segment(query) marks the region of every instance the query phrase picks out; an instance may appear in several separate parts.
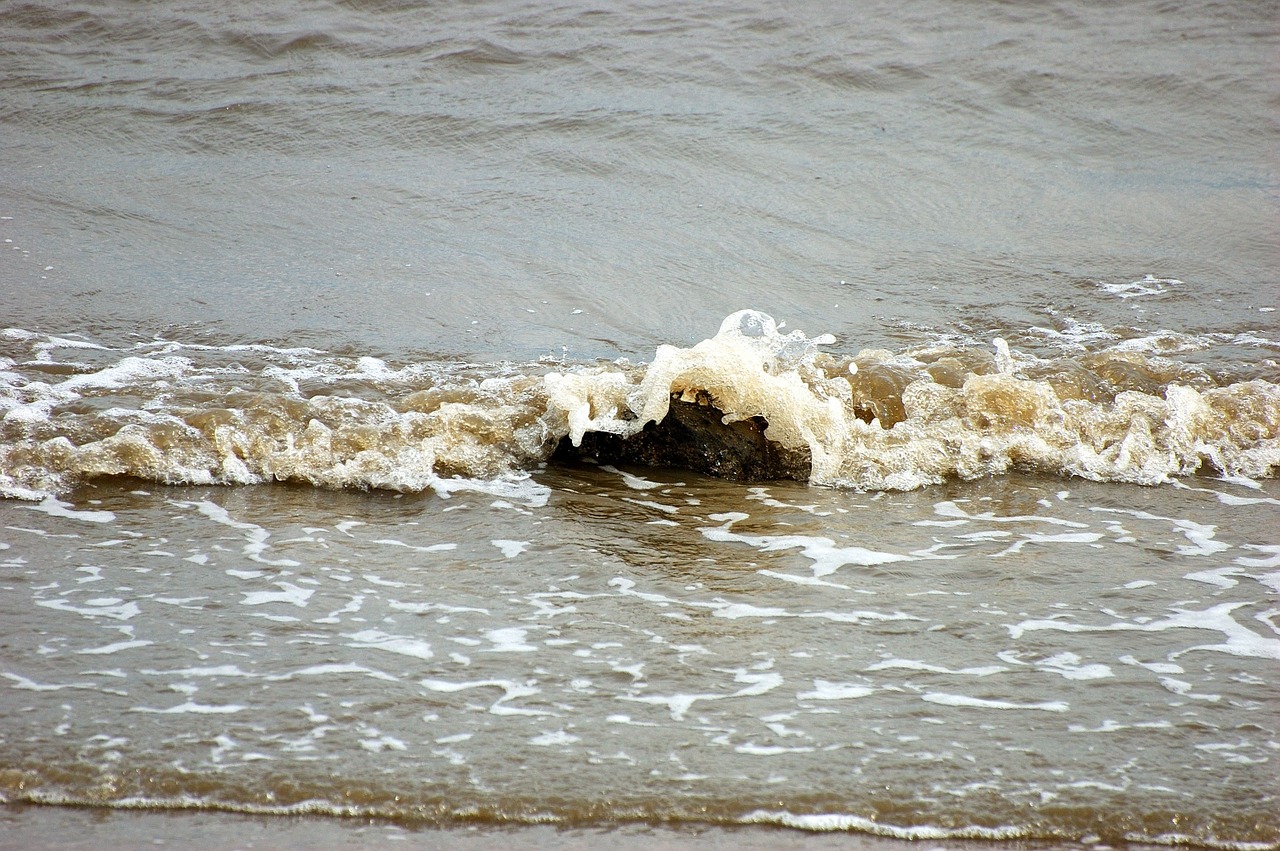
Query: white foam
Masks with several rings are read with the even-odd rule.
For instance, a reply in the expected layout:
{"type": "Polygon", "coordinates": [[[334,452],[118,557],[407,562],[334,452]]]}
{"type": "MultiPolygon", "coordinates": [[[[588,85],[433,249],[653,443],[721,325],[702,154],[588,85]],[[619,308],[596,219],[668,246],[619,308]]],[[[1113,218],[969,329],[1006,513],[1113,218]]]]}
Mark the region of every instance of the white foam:
{"type": "Polygon", "coordinates": [[[679,513],[680,507],[651,500],[642,500],[629,497],[623,497],[622,501],[628,502],[639,506],[654,509],[669,514],[679,513]]]}
{"type": "Polygon", "coordinates": [[[369,629],[346,635],[354,642],[348,646],[360,648],[369,648],[382,650],[425,660],[433,659],[434,655],[430,643],[417,639],[389,634],[375,629],[369,629]]]}
{"type": "Polygon", "coordinates": [[[507,652],[536,652],[538,648],[526,642],[528,629],[511,627],[485,631],[484,636],[494,645],[482,652],[502,653],[507,652]]]}
{"type": "Polygon", "coordinates": [[[387,604],[392,610],[401,611],[417,614],[424,614],[432,612],[442,612],[447,614],[460,613],[476,613],[486,615],[491,614],[488,609],[464,606],[456,606],[440,603],[409,603],[392,600],[387,604]]]}
{"type": "Polygon", "coordinates": [[[471,739],[475,735],[472,733],[460,733],[439,737],[433,740],[437,744],[451,744],[460,743],[471,739]]]}
{"type": "Polygon", "coordinates": [[[870,672],[892,669],[904,669],[946,674],[983,677],[1008,671],[1007,667],[995,665],[991,666],[978,666],[959,669],[952,669],[917,660],[899,659],[889,659],[869,666],[863,670],[870,672]]]}
{"type": "MultiPolygon", "coordinates": [[[[84,577],[78,578],[77,582],[81,584],[92,582],[102,581],[103,577],[101,573],[102,568],[94,565],[88,565],[77,568],[77,572],[84,572],[90,575],[84,577]]],[[[8,548],[8,545],[0,545],[0,550],[8,548]]]]}
{"type": "Polygon", "coordinates": [[[394,483],[379,485],[401,490],[414,491],[429,487],[439,495],[446,498],[461,492],[477,492],[517,501],[529,508],[539,508],[545,506],[551,495],[551,489],[534,481],[527,473],[511,472],[491,479],[471,479],[459,477],[444,479],[431,475],[427,485],[421,486],[414,482],[406,482],[404,487],[396,487],[394,483]]]}
{"type": "Polygon", "coordinates": [[[242,550],[243,554],[251,560],[272,566],[285,567],[299,567],[299,562],[288,559],[266,559],[261,554],[266,551],[271,533],[257,524],[235,520],[225,508],[209,500],[190,502],[173,501],[172,504],[181,507],[193,507],[201,514],[218,523],[245,532],[246,543],[242,550]]]}
{"type": "Polygon", "coordinates": [[[581,740],[579,736],[569,733],[562,729],[554,731],[547,732],[529,739],[529,744],[541,747],[561,747],[573,744],[581,740]]]}
{"type": "Polygon", "coordinates": [[[1239,585],[1238,580],[1230,577],[1248,575],[1238,568],[1229,566],[1215,569],[1193,572],[1183,575],[1184,579],[1213,585],[1222,588],[1229,588],[1239,585]]]}
{"type": "Polygon", "coordinates": [[[975,826],[959,828],[930,825],[899,826],[857,815],[833,813],[817,814],[799,814],[786,811],[756,810],[739,819],[743,824],[771,824],[811,831],[832,832],[860,832],[906,840],[937,840],[965,838],[991,840],[1010,840],[1020,838],[1026,835],[1025,829],[1012,826],[1000,827],[975,826]]]}
{"type": "Polygon", "coordinates": [[[90,618],[103,617],[118,620],[128,620],[140,614],[141,610],[137,603],[131,601],[127,602],[117,598],[101,598],[85,601],[84,606],[77,606],[64,599],[59,598],[48,600],[37,600],[36,605],[61,611],[76,613],[90,618]]]}
{"type": "Polygon", "coordinates": [[[1007,701],[979,698],[968,696],[937,692],[930,692],[922,695],[922,699],[928,702],[955,707],[986,708],[1004,710],[1036,710],[1056,712],[1065,712],[1069,710],[1069,703],[1061,701],[1051,701],[1036,703],[1019,703],[1007,701]]]}
{"type": "Polygon", "coordinates": [[[1165,662],[1142,662],[1131,655],[1126,655],[1119,658],[1122,663],[1134,665],[1142,667],[1157,673],[1168,674],[1179,674],[1184,672],[1183,667],[1175,663],[1165,662]]]}
{"type": "Polygon", "coordinates": [[[6,406],[3,421],[21,425],[32,426],[47,421],[51,411],[57,401],[50,399],[23,404],[5,400],[6,406]]]}
{"type": "Polygon", "coordinates": [[[1191,646],[1176,655],[1196,651],[1212,651],[1238,655],[1280,660],[1280,639],[1267,638],[1250,630],[1231,617],[1231,612],[1248,604],[1241,602],[1227,602],[1202,610],[1174,608],[1175,614],[1163,619],[1140,623],[1124,621],[1093,625],[1053,620],[1029,620],[1006,626],[1015,640],[1027,631],[1050,630],[1069,632],[1140,631],[1149,632],[1180,628],[1221,631],[1227,638],[1224,643],[1191,646]]]}
{"type": "Polygon", "coordinates": [[[1180,286],[1184,282],[1173,278],[1158,278],[1148,273],[1142,280],[1118,284],[1098,283],[1098,288],[1102,291],[1112,295],[1116,295],[1122,299],[1163,295],[1167,293],[1170,287],[1180,286]]]}
{"type": "Polygon", "coordinates": [[[1229,549],[1230,545],[1215,540],[1216,525],[1198,523],[1186,519],[1165,517],[1138,510],[1092,507],[1089,511],[1124,514],[1143,520],[1157,521],[1171,524],[1172,528],[1186,537],[1192,546],[1180,545],[1177,551],[1179,555],[1194,556],[1214,555],[1229,549]]]}
{"type": "MultiPolygon", "coordinates": [[[[50,350],[61,348],[106,351],[106,347],[89,341],[56,336],[49,336],[34,346],[39,360],[46,361],[51,359],[50,350]]],[[[8,329],[17,333],[14,339],[37,339],[40,335],[18,329],[8,329]]]]}
{"type": "MultiPolygon", "coordinates": [[[[1220,503],[1231,506],[1242,506],[1263,504],[1280,505],[1280,499],[1268,497],[1244,497],[1210,488],[1202,488],[1194,487],[1183,482],[1175,482],[1174,486],[1180,489],[1210,494],[1214,496],[1220,503]]],[[[1222,475],[1219,480],[1255,490],[1261,490],[1261,484],[1250,477],[1222,475]]]]}
{"type": "Polygon", "coordinates": [[[138,672],[150,676],[171,676],[187,678],[198,677],[253,677],[257,675],[246,672],[234,665],[222,665],[168,670],[142,669],[138,672]]]}
{"type": "Polygon", "coordinates": [[[657,727],[661,725],[653,722],[635,721],[629,715],[623,714],[611,714],[606,717],[606,721],[610,723],[622,724],[630,726],[651,727],[657,727]]]}
{"type": "MultiPolygon", "coordinates": [[[[953,536],[959,539],[985,542],[987,541],[999,540],[1010,537],[1014,534],[1007,530],[985,530],[982,531],[953,536]]],[[[921,521],[919,525],[922,525],[930,521],[921,521]]],[[[968,521],[954,521],[955,522],[964,523],[968,521]]]]}
{"type": "MultiPolygon", "coordinates": [[[[794,549],[799,549],[802,555],[814,562],[812,569],[815,578],[830,575],[845,565],[874,566],[889,563],[915,560],[911,556],[871,550],[855,546],[838,546],[831,538],[800,535],[747,535],[732,531],[732,525],[739,520],[738,515],[733,515],[718,527],[702,527],[698,530],[709,540],[719,542],[736,542],[745,543],[766,552],[794,549]]],[[[720,519],[719,515],[710,519],[720,519]]]]}
{"type": "Polygon", "coordinates": [[[776,673],[757,673],[737,668],[734,678],[735,682],[748,683],[745,687],[731,693],[680,693],[668,695],[620,695],[617,699],[641,703],[666,706],[673,720],[682,720],[696,702],[719,701],[748,696],[757,696],[768,692],[782,685],[783,677],[776,673]]]}
{"type": "Polygon", "coordinates": [[[732,603],[722,600],[703,601],[687,599],[676,599],[657,594],[635,590],[636,581],[622,577],[616,577],[610,580],[609,585],[618,588],[622,594],[652,602],[660,606],[677,605],[711,610],[713,616],[731,619],[748,618],[787,618],[828,620],[839,623],[861,623],[869,621],[890,621],[909,620],[918,621],[923,619],[901,612],[886,613],[872,610],[830,611],[793,611],[779,607],[764,607],[748,603],[732,603]]]}
{"type": "Polygon", "coordinates": [[[499,549],[507,559],[516,557],[527,550],[531,543],[528,541],[522,541],[502,539],[491,540],[491,544],[499,549]]]}
{"type": "Polygon", "coordinates": [[[1171,677],[1158,677],[1158,682],[1167,690],[1182,697],[1216,703],[1221,700],[1221,695],[1215,694],[1201,694],[1192,692],[1193,685],[1189,682],[1171,677]]]}
{"type": "Polygon", "coordinates": [[[248,592],[240,592],[244,597],[242,604],[248,606],[262,605],[272,603],[284,603],[303,608],[307,607],[310,598],[315,593],[315,589],[305,589],[288,582],[281,581],[272,584],[283,590],[275,592],[268,591],[248,592]]]}
{"type": "Polygon", "coordinates": [[[494,377],[456,382],[481,391],[473,402],[450,402],[430,413],[398,410],[388,398],[401,389],[419,390],[427,376],[447,388],[453,380],[441,364],[414,364],[395,370],[376,357],[345,358],[310,349],[254,345],[215,347],[157,341],[138,345],[147,355],[126,355],[102,369],[64,362],[78,373],[56,384],[43,383],[22,369],[0,375],[0,411],[10,421],[51,422],[51,412],[83,395],[122,400],[114,408],[74,414],[80,420],[98,420],[119,430],[99,440],[72,444],[65,436],[26,445],[42,460],[24,465],[16,476],[0,471],[0,489],[9,496],[38,500],[84,477],[103,473],[136,475],[174,483],[255,483],[289,479],[327,487],[378,487],[418,492],[432,487],[445,498],[459,491],[480,491],[538,506],[550,493],[516,468],[519,462],[541,454],[547,428],[518,396],[526,391],[515,378],[494,377]],[[171,391],[195,388],[205,393],[252,388],[263,395],[263,408],[279,415],[264,418],[254,409],[223,409],[211,399],[209,410],[220,415],[215,423],[187,424],[189,410],[172,414],[171,391]],[[186,348],[198,353],[256,353],[249,366],[196,364],[191,358],[159,355],[186,348]],[[353,398],[342,392],[325,397],[304,385],[361,382],[387,394],[379,399],[353,398]],[[348,434],[375,431],[378,440],[353,450],[343,440],[348,434]],[[438,457],[452,471],[474,470],[476,475],[441,479],[435,468],[438,457]],[[480,440],[473,426],[482,420],[497,427],[480,440]]]}
{"type": "Polygon", "coordinates": [[[371,542],[377,544],[404,547],[417,552],[430,553],[450,551],[457,548],[457,543],[443,543],[424,546],[411,545],[396,539],[378,539],[371,542]]]}
{"type": "Polygon", "coordinates": [[[1071,652],[1063,652],[1037,662],[1038,668],[1060,674],[1064,678],[1072,680],[1089,680],[1109,678],[1115,675],[1107,665],[1097,663],[1081,664],[1081,656],[1071,652]]]}
{"type": "Polygon", "coordinates": [[[1075,533],[1065,533],[1054,535],[1047,535],[1032,533],[1022,533],[1022,539],[1015,542],[1002,551],[991,555],[992,558],[997,558],[1018,553],[1028,544],[1085,543],[1092,544],[1104,537],[1103,533],[1079,532],[1075,533]]]}
{"type": "Polygon", "coordinates": [[[132,712],[158,714],[232,714],[240,712],[248,707],[238,704],[214,705],[196,703],[191,700],[175,706],[164,708],[155,708],[139,706],[133,707],[127,710],[132,712]]]}
{"type": "Polygon", "coordinates": [[[844,584],[832,582],[810,576],[802,576],[762,569],[757,571],[758,575],[765,576],[800,585],[826,587],[847,590],[851,587],[844,584]]]}
{"type": "Polygon", "coordinates": [[[54,386],[60,394],[78,393],[83,390],[117,389],[140,383],[174,379],[190,370],[193,364],[189,358],[170,356],[160,358],[126,357],[116,364],[93,373],[72,376],[54,386]]]}
{"type": "Polygon", "coordinates": [[[13,688],[39,692],[59,691],[65,689],[92,689],[97,686],[91,682],[54,684],[40,683],[18,674],[11,672],[0,672],[0,676],[13,681],[13,688]]]}
{"type": "Polygon", "coordinates": [[[299,677],[326,677],[349,674],[357,674],[380,680],[395,682],[399,681],[397,677],[378,670],[355,664],[339,663],[329,663],[310,666],[284,674],[269,676],[265,679],[272,681],[287,681],[299,677]]]}
{"type": "Polygon", "coordinates": [[[610,465],[602,465],[598,468],[603,471],[615,474],[621,477],[625,485],[633,489],[645,491],[662,487],[661,483],[655,482],[650,480],[618,469],[610,465]]]}
{"type": "Polygon", "coordinates": [[[942,516],[974,521],[1001,523],[1012,523],[1035,522],[1057,525],[1073,528],[1088,528],[1088,524],[1049,516],[1033,515],[1018,515],[998,516],[991,512],[985,512],[978,514],[970,514],[961,509],[955,501],[946,500],[933,504],[935,513],[942,516]]]}
{"type": "Polygon", "coordinates": [[[32,510],[37,510],[53,516],[97,523],[109,523],[114,521],[116,516],[113,512],[104,510],[75,510],[71,504],[60,500],[53,496],[48,496],[35,506],[26,506],[32,510]]]}
{"type": "Polygon", "coordinates": [[[540,694],[540,690],[532,686],[520,684],[513,681],[496,679],[461,682],[453,682],[429,678],[419,682],[427,690],[447,693],[462,691],[475,688],[500,688],[504,694],[489,707],[490,714],[501,715],[551,716],[557,714],[549,711],[522,707],[507,706],[508,701],[540,694]]]}
{"type": "Polygon", "coordinates": [[[1243,548],[1271,554],[1269,558],[1238,557],[1234,560],[1236,564],[1249,567],[1258,567],[1263,568],[1280,567],[1280,545],[1261,545],[1245,544],[1243,548]]]}
{"type": "Polygon", "coordinates": [[[783,502],[771,496],[767,487],[750,487],[746,498],[759,501],[766,506],[778,508],[792,508],[818,516],[830,516],[833,512],[820,510],[817,504],[802,505],[783,502]]]}
{"type": "Polygon", "coordinates": [[[838,683],[820,679],[813,679],[814,689],[810,691],[798,693],[796,696],[798,700],[839,700],[861,698],[875,693],[876,689],[866,685],[846,683],[838,683]]]}
{"type": "Polygon", "coordinates": [[[75,652],[85,655],[106,655],[152,645],[155,642],[147,640],[129,640],[114,643],[99,647],[83,649],[75,652]]]}
{"type": "Polygon", "coordinates": [[[783,754],[806,753],[813,753],[816,748],[809,746],[802,746],[758,745],[753,742],[734,746],[734,752],[748,755],[765,756],[774,756],[783,754]]]}
{"type": "Polygon", "coordinates": [[[404,751],[407,750],[407,745],[403,740],[389,735],[376,735],[376,737],[363,739],[360,742],[362,748],[374,753],[378,753],[388,750],[404,751]]]}
{"type": "Polygon", "coordinates": [[[1218,500],[1225,505],[1234,506],[1242,506],[1262,504],[1280,505],[1280,500],[1268,497],[1253,498],[1218,492],[1217,495],[1218,500]]]}
{"type": "Polygon", "coordinates": [[[365,573],[361,575],[365,581],[373,585],[377,586],[393,588],[401,588],[406,587],[407,583],[399,581],[390,580],[386,580],[370,573],[365,573]]]}

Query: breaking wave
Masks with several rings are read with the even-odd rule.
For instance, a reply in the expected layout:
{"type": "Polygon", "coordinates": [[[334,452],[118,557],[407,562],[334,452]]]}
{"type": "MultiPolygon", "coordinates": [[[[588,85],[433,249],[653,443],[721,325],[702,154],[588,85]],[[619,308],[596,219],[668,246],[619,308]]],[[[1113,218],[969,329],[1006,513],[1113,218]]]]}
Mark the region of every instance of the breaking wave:
{"type": "Polygon", "coordinates": [[[1014,350],[998,337],[988,346],[945,345],[839,354],[830,335],[784,334],[769,315],[746,309],[727,317],[716,335],[689,348],[660,345],[651,363],[481,365],[442,361],[393,366],[380,359],[266,345],[209,346],[158,339],[116,348],[77,337],[54,337],[17,329],[0,331],[0,492],[9,497],[41,499],[98,476],[130,476],[164,483],[241,484],[283,481],[329,488],[382,488],[403,491],[481,489],[538,498],[528,473],[551,459],[603,460],[688,467],[715,475],[747,479],[792,478],[835,487],[869,490],[909,490],[951,478],[974,479],[1017,470],[1150,485],[1203,471],[1254,478],[1271,477],[1280,465],[1280,384],[1256,370],[1230,374],[1122,345],[1046,358],[1014,350]]]}

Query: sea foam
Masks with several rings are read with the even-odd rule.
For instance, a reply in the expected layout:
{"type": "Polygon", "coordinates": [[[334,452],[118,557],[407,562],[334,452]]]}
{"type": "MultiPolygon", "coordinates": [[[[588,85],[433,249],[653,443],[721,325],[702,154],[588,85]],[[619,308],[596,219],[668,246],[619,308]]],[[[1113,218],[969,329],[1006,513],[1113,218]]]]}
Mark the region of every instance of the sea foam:
{"type": "MultiPolygon", "coordinates": [[[[1236,481],[1270,477],[1280,465],[1280,386],[1253,369],[1238,378],[1121,345],[1096,333],[1068,356],[1043,360],[994,337],[983,347],[936,344],[895,352],[873,349],[841,354],[832,336],[785,332],[765,313],[743,309],[726,318],[715,335],[690,347],[659,345],[650,364],[390,364],[380,359],[299,349],[178,345],[122,349],[10,331],[9,348],[26,346],[31,357],[7,359],[0,387],[0,493],[60,511],[61,503],[47,501],[87,478],[122,475],[175,484],[256,484],[283,481],[330,488],[486,493],[531,507],[544,504],[551,493],[531,473],[567,446],[581,452],[588,439],[607,438],[625,447],[695,411],[693,432],[670,444],[654,443],[638,463],[681,465],[734,452],[767,454],[770,463],[722,468],[730,475],[801,478],[820,485],[861,490],[908,490],[954,478],[971,479],[1019,471],[1153,485],[1209,469],[1236,481]],[[94,365],[58,359],[90,351],[94,365]]],[[[648,491],[653,483],[625,472],[626,485],[648,491]]],[[[106,521],[107,513],[86,512],[78,519],[106,521]]]]}

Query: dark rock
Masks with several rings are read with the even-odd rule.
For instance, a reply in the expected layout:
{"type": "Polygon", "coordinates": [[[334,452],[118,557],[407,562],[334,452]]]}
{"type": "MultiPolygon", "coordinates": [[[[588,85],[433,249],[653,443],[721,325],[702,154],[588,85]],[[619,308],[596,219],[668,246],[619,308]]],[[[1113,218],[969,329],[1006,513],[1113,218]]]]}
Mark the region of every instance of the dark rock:
{"type": "Polygon", "coordinates": [[[659,423],[648,423],[641,432],[629,438],[593,431],[584,435],[581,446],[575,448],[567,437],[562,439],[552,457],[554,461],[594,461],[602,463],[686,468],[698,472],[732,480],[755,481],[778,479],[808,480],[812,461],[808,449],[792,450],[766,438],[767,421],[761,416],[725,425],[722,421],[724,414],[705,397],[696,402],[685,402],[673,394],[668,415],[659,423]]]}

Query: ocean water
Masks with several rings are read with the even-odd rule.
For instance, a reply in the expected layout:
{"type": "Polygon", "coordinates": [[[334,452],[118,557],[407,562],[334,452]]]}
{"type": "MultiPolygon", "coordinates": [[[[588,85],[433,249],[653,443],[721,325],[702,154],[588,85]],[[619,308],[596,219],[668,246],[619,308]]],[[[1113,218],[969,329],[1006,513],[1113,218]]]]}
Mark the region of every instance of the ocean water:
{"type": "Polygon", "coordinates": [[[377,818],[408,825],[767,825],[900,838],[1280,848],[1280,667],[1280,180],[1276,167],[1279,31],[1274,3],[673,3],[626,4],[199,3],[9,3],[0,15],[0,801],[377,818]]]}

